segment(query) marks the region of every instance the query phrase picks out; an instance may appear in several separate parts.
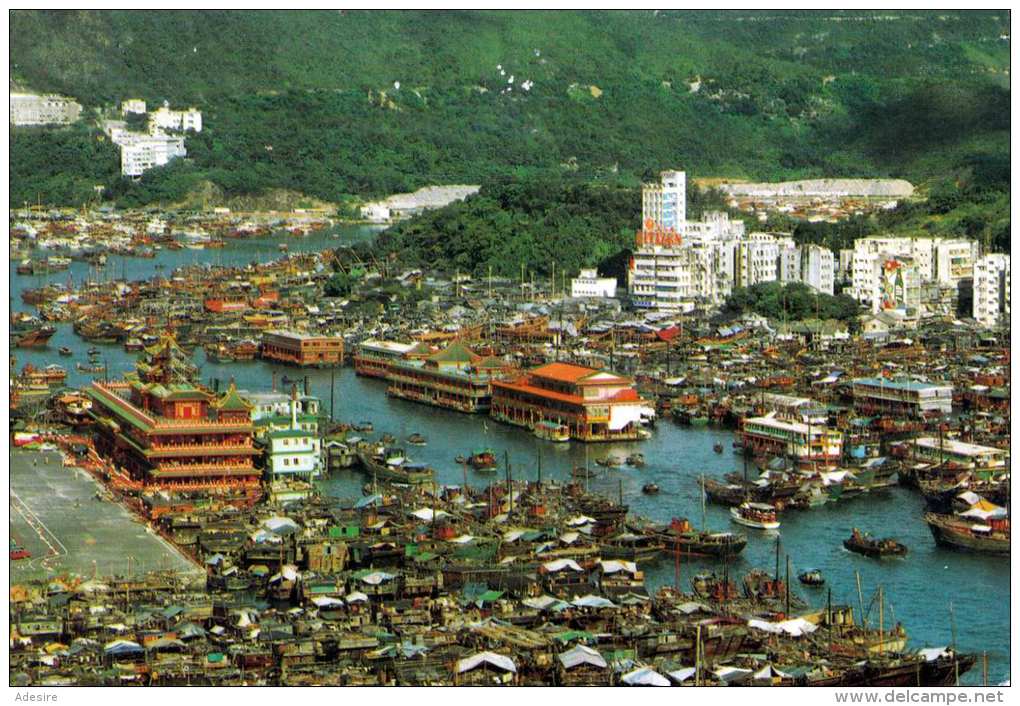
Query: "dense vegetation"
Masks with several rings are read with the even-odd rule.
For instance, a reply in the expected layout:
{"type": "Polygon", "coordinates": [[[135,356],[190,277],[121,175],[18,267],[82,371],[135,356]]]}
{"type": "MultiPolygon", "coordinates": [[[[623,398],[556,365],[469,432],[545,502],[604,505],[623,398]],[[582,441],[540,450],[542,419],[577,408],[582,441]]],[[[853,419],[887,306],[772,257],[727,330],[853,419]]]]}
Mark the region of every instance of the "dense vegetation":
{"type": "MultiPolygon", "coordinates": [[[[608,184],[607,192],[634,186],[663,168],[683,167],[692,175],[774,179],[825,176],[891,176],[909,178],[933,199],[850,227],[970,235],[1008,249],[1009,137],[1008,12],[829,12],[376,12],[16,11],[11,13],[11,71],[14,84],[74,96],[86,106],[88,121],[128,96],[202,108],[204,131],[187,139],[188,156],[135,182],[119,178],[115,149],[87,129],[11,131],[11,200],[78,205],[91,196],[94,183],[107,186],[106,196],[125,206],[177,201],[211,181],[228,197],[282,188],[338,203],[436,184],[522,180],[608,184]]],[[[801,230],[802,239],[845,240],[850,235],[823,226],[801,230]]],[[[530,242],[506,243],[505,261],[538,250],[530,242]]],[[[541,234],[519,222],[511,240],[541,234]]]]}
{"type": "Polygon", "coordinates": [[[478,275],[487,274],[490,267],[494,275],[520,277],[522,264],[527,271],[543,277],[551,275],[555,263],[557,274],[565,271],[573,276],[580,267],[598,265],[633,244],[635,224],[640,221],[640,193],[638,189],[603,185],[581,184],[569,181],[537,178],[524,181],[501,181],[488,184],[476,195],[388,229],[379,236],[377,243],[383,251],[398,252],[408,262],[426,264],[478,275]]]}
{"type": "Polygon", "coordinates": [[[724,305],[724,312],[734,314],[753,312],[774,320],[835,319],[848,321],[855,318],[860,312],[858,302],[845,295],[832,296],[820,293],[805,284],[797,282],[784,285],[777,282],[758,283],[748,288],[737,287],[724,305]]]}

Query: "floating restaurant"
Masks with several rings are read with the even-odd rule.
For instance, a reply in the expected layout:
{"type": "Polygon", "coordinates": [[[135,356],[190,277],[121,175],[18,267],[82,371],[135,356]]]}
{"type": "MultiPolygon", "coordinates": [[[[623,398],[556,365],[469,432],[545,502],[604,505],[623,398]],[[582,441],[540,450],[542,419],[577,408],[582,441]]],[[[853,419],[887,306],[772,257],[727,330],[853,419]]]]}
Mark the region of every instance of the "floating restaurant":
{"type": "Polygon", "coordinates": [[[828,429],[825,425],[814,425],[777,418],[773,413],[765,416],[747,418],[742,421],[740,436],[745,450],[757,456],[770,455],[790,458],[802,463],[836,463],[841,459],[843,438],[840,432],[828,429]]]}
{"type": "Polygon", "coordinates": [[[416,344],[410,344],[372,339],[362,342],[353,357],[353,361],[356,374],[367,377],[386,378],[389,373],[390,366],[416,348],[416,344]]]}
{"type": "Polygon", "coordinates": [[[423,359],[413,358],[402,358],[391,363],[386,378],[389,383],[386,393],[395,397],[469,413],[487,412],[491,406],[493,382],[497,376],[506,372],[508,364],[500,358],[480,356],[462,343],[454,342],[445,349],[423,359]]]}
{"type": "Polygon", "coordinates": [[[334,366],[343,364],[344,342],[341,337],[319,336],[290,331],[274,330],[263,334],[261,355],[265,359],[302,366],[334,366]]]}
{"type": "Polygon", "coordinates": [[[921,437],[910,441],[911,453],[917,460],[935,463],[949,462],[967,469],[1005,473],[1008,469],[1008,451],[998,448],[965,442],[955,439],[940,439],[932,437],[921,437]]]}
{"type": "Polygon", "coordinates": [[[131,481],[147,487],[187,487],[193,489],[207,489],[226,485],[259,491],[260,471],[254,467],[253,457],[261,453],[254,444],[254,429],[250,416],[251,406],[238,393],[233,383],[221,397],[197,386],[180,375],[180,356],[186,355],[169,336],[149,353],[149,363],[139,363],[139,374],[117,382],[94,382],[85,390],[93,403],[89,415],[96,420],[96,449],[127,471],[131,481]]]}
{"type": "Polygon", "coordinates": [[[655,411],[648,402],[640,397],[631,379],[609,372],[566,363],[554,362],[533,369],[511,380],[499,380],[492,383],[492,401],[491,416],[496,420],[533,429],[541,422],[551,422],[568,427],[570,438],[582,441],[609,441],[643,439],[649,433],[642,428],[643,421],[654,417],[655,411]]]}
{"type": "Polygon", "coordinates": [[[925,383],[906,380],[889,380],[882,377],[875,378],[860,378],[853,380],[852,391],[855,410],[866,414],[880,413],[900,416],[919,417],[930,411],[949,415],[952,410],[953,385],[925,383]]]}

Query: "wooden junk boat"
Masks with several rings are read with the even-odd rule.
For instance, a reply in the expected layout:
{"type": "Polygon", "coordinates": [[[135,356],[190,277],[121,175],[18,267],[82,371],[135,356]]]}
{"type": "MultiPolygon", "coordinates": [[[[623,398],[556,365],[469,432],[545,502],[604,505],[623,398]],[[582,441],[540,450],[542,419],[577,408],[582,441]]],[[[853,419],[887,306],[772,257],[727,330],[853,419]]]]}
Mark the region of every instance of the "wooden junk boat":
{"type": "Polygon", "coordinates": [[[731,520],[739,524],[756,529],[771,530],[779,529],[780,525],[775,507],[764,503],[745,502],[738,506],[730,508],[731,520]]]}
{"type": "Polygon", "coordinates": [[[700,598],[718,601],[735,600],[738,596],[736,586],[727,576],[721,577],[713,572],[697,573],[691,580],[691,585],[694,592],[700,598]]]}
{"type": "Polygon", "coordinates": [[[1010,523],[1008,518],[998,519],[990,518],[986,524],[976,523],[960,516],[931,513],[925,513],[924,518],[930,529],[937,545],[989,554],[1010,555],[1010,523]]]}
{"type": "Polygon", "coordinates": [[[712,532],[694,529],[686,518],[673,518],[669,526],[660,530],[659,534],[665,545],[667,551],[677,553],[681,556],[694,556],[726,559],[736,556],[746,547],[747,537],[741,533],[719,532],[712,532]]]}
{"type": "Polygon", "coordinates": [[[850,551],[874,558],[880,558],[888,556],[905,556],[908,550],[906,546],[890,538],[879,539],[873,537],[857,528],[853,528],[851,536],[843,542],[844,547],[850,551]]]}
{"type": "Polygon", "coordinates": [[[373,475],[376,479],[398,483],[419,484],[431,482],[434,476],[434,470],[424,465],[409,463],[402,450],[393,448],[383,448],[371,453],[364,451],[358,452],[358,457],[367,472],[373,475]]]}

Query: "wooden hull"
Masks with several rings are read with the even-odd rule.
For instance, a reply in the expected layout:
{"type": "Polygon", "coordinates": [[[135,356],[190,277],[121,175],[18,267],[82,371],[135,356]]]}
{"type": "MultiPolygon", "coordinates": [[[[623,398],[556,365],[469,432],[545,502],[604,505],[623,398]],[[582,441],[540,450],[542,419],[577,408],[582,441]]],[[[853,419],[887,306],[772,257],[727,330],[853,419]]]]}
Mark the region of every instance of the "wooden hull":
{"type": "Polygon", "coordinates": [[[924,518],[935,540],[938,545],[955,549],[981,553],[1009,556],[1010,552],[1010,536],[999,534],[986,537],[977,536],[968,530],[969,524],[958,524],[927,513],[924,518]]]}

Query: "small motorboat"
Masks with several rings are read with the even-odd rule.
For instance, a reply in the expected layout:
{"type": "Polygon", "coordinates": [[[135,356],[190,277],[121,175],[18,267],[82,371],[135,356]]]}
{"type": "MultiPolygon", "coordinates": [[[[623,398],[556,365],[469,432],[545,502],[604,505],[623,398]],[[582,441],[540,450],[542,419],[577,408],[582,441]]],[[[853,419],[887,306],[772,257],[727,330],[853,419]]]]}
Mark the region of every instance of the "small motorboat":
{"type": "Polygon", "coordinates": [[[642,493],[650,495],[659,493],[659,486],[652,482],[645,484],[642,488],[642,493]]]}
{"type": "Polygon", "coordinates": [[[620,458],[615,456],[610,455],[595,461],[596,465],[604,467],[619,467],[622,463],[620,458]]]}
{"type": "Polygon", "coordinates": [[[455,463],[459,464],[463,464],[467,463],[467,459],[464,455],[459,455],[455,457],[455,463]]]}
{"type": "Polygon", "coordinates": [[[359,423],[352,426],[352,428],[360,433],[368,433],[373,432],[374,428],[373,424],[369,421],[363,421],[359,423]]]}
{"type": "Polygon", "coordinates": [[[775,506],[764,503],[744,502],[737,507],[730,507],[731,520],[739,524],[756,529],[774,530],[780,527],[775,506]]]}
{"type": "Polygon", "coordinates": [[[636,453],[631,455],[627,456],[625,461],[628,466],[637,467],[641,467],[645,466],[645,459],[642,453],[636,453]]]}
{"type": "Polygon", "coordinates": [[[809,569],[802,572],[798,576],[798,580],[804,585],[816,587],[823,586],[825,583],[825,579],[820,570],[816,569],[809,569]]]}
{"type": "Polygon", "coordinates": [[[415,445],[422,446],[426,445],[427,441],[423,435],[419,433],[412,433],[408,438],[408,443],[415,445]]]}
{"type": "Polygon", "coordinates": [[[388,445],[395,444],[396,442],[396,437],[389,433],[384,433],[381,438],[381,442],[388,445]]]}
{"type": "Polygon", "coordinates": [[[713,446],[713,451],[718,454],[719,454],[723,453],[724,449],[723,445],[720,443],[715,443],[713,446]]]}
{"type": "Polygon", "coordinates": [[[592,469],[581,466],[578,466],[572,469],[571,474],[573,478],[586,479],[596,478],[597,474],[597,470],[592,469]]]}
{"type": "Polygon", "coordinates": [[[842,543],[847,550],[873,558],[880,558],[888,556],[905,556],[908,550],[906,546],[891,538],[878,539],[873,537],[857,528],[853,528],[851,536],[842,543]]]}
{"type": "Polygon", "coordinates": [[[69,347],[60,347],[58,351],[61,356],[71,356],[73,352],[69,347]]]}

